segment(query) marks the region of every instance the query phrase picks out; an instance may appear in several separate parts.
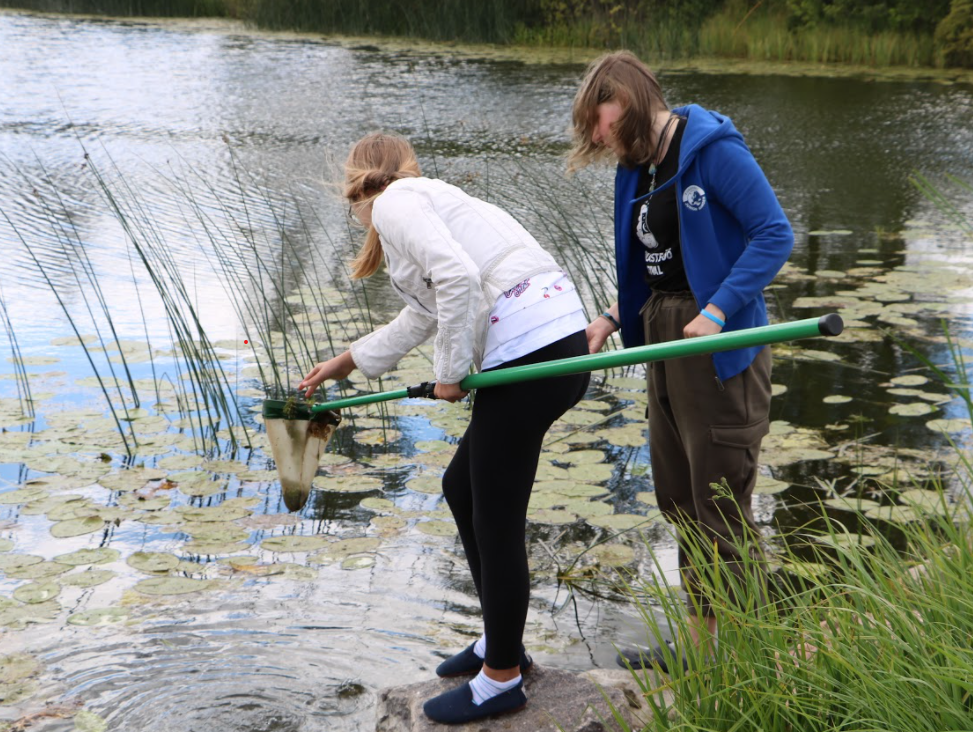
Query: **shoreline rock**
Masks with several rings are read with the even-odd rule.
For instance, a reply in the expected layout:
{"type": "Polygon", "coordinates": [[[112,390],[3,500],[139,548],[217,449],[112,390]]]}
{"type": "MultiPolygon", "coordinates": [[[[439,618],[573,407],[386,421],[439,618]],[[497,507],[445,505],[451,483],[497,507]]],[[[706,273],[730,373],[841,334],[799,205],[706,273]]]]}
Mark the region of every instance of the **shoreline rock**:
{"type": "Polygon", "coordinates": [[[635,679],[628,671],[597,669],[579,674],[536,664],[524,679],[528,703],[526,708],[519,712],[463,725],[441,725],[426,718],[422,711],[422,704],[428,699],[465,683],[468,679],[435,679],[386,689],[379,693],[376,715],[376,732],[441,732],[447,729],[462,732],[617,732],[623,729],[615,719],[612,707],[632,729],[642,729],[651,711],[635,679]]]}

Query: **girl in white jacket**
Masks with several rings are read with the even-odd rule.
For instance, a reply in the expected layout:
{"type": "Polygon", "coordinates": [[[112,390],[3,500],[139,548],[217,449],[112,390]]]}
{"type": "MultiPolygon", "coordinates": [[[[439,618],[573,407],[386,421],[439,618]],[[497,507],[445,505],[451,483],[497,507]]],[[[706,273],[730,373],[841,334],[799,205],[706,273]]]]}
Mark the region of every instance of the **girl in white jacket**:
{"type": "MultiPolygon", "coordinates": [[[[467,395],[458,385],[471,368],[489,370],[587,354],[584,311],[574,286],[554,260],[518,222],[504,211],[443,182],[422,177],[412,146],[400,136],[374,133],[355,143],[345,165],[345,193],[352,215],[367,229],[366,242],[352,264],[353,278],[372,276],[384,259],[392,285],[407,304],[392,322],[353,343],[348,351],[315,366],[301,383],[308,397],[327,379],[343,379],[356,368],[370,378],[381,375],[435,332],[435,396],[453,402],[467,395]]],[[[481,389],[474,403],[470,423],[443,478],[443,492],[456,522],[483,610],[484,633],[478,641],[438,666],[439,676],[477,675],[472,681],[426,702],[424,712],[438,722],[461,723],[522,708],[526,703],[521,674],[533,663],[521,644],[530,593],[525,538],[526,512],[544,436],[552,423],[584,396],[589,378],[586,373],[481,389]]]]}

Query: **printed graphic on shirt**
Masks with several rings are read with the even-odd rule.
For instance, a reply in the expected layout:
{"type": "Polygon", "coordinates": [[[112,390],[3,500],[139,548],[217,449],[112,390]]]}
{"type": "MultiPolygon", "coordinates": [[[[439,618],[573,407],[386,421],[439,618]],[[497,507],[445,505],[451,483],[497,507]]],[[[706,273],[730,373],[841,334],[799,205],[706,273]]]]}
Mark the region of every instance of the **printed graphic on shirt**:
{"type": "Polygon", "coordinates": [[[639,239],[644,246],[649,249],[656,249],[659,245],[648,224],[648,199],[642,203],[639,211],[636,232],[639,239]]]}
{"type": "Polygon", "coordinates": [[[684,190],[682,199],[685,206],[692,211],[700,211],[706,204],[705,191],[700,187],[696,185],[691,185],[684,190]]]}
{"type": "Polygon", "coordinates": [[[516,297],[518,298],[530,287],[530,279],[528,278],[514,287],[508,290],[503,293],[506,298],[516,297]]]}

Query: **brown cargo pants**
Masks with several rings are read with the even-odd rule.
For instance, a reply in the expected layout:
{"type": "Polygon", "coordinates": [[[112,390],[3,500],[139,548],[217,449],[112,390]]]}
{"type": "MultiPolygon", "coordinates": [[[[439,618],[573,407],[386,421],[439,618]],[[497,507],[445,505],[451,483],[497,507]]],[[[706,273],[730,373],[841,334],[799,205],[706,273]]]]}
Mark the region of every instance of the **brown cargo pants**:
{"type": "MultiPolygon", "coordinates": [[[[711,355],[702,355],[650,363],[647,371],[649,442],[652,474],[659,506],[668,521],[678,528],[679,567],[691,614],[713,615],[706,589],[717,575],[713,566],[697,567],[699,557],[714,557],[714,546],[722,567],[740,577],[746,565],[757,574],[763,588],[764,566],[751,506],[761,440],[769,428],[771,353],[766,346],[746,370],[723,383],[717,377],[711,355]],[[719,497],[710,485],[725,481],[733,497],[719,497]],[[751,561],[744,562],[741,546],[751,561]]],[[[642,309],[647,344],[683,339],[683,327],[698,315],[698,306],[691,293],[654,293],[642,309]]],[[[745,603],[747,598],[734,597],[731,591],[731,601],[745,603]]],[[[761,605],[766,597],[751,598],[761,605]]]]}

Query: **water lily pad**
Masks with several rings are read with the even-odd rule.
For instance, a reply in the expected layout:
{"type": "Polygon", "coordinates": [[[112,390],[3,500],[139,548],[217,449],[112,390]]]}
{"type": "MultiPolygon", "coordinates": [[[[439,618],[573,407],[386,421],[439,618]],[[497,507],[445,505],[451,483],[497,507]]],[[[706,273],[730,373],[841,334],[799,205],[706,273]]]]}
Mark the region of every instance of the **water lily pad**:
{"type": "Polygon", "coordinates": [[[927,383],[930,380],[924,376],[916,374],[895,377],[890,379],[890,383],[900,386],[905,386],[909,387],[922,385],[927,383]]]}
{"type": "Polygon", "coordinates": [[[362,554],[373,552],[379,548],[382,540],[372,537],[358,537],[336,541],[321,551],[308,557],[308,563],[325,563],[339,560],[354,554],[362,554]]]}
{"type": "Polygon", "coordinates": [[[361,444],[376,445],[386,445],[394,442],[400,439],[403,435],[400,431],[392,429],[367,429],[359,432],[354,436],[355,441],[361,444]]]}
{"type": "Polygon", "coordinates": [[[73,568],[68,565],[55,562],[42,562],[21,567],[8,569],[6,571],[7,577],[17,579],[42,580],[57,576],[69,571],[73,568]]]}
{"type": "Polygon", "coordinates": [[[424,452],[451,451],[455,450],[455,445],[443,440],[423,440],[421,441],[417,441],[414,445],[417,450],[424,452]]]}
{"type": "Polygon", "coordinates": [[[844,548],[857,547],[864,548],[873,546],[876,542],[875,536],[865,535],[849,532],[835,532],[831,534],[817,535],[813,537],[817,542],[834,547],[844,548]]]}
{"type": "Polygon", "coordinates": [[[6,553],[0,556],[0,571],[6,572],[10,570],[32,565],[43,562],[45,558],[34,555],[28,555],[16,553],[6,553]]]}
{"type": "Polygon", "coordinates": [[[968,419],[935,419],[927,422],[926,427],[935,432],[944,432],[955,433],[971,430],[971,421],[968,419]]]}
{"type": "Polygon", "coordinates": [[[351,458],[346,456],[335,453],[323,453],[319,460],[319,465],[323,467],[342,465],[351,462],[351,458]]]}
{"type": "Polygon", "coordinates": [[[438,520],[431,520],[417,523],[415,528],[421,533],[433,536],[455,536],[458,532],[455,523],[438,520]]]}
{"type": "Polygon", "coordinates": [[[376,560],[374,556],[368,555],[354,555],[346,558],[341,562],[341,569],[350,571],[368,568],[374,566],[376,560]]]}
{"type": "Polygon", "coordinates": [[[610,479],[614,472],[614,466],[609,464],[585,464],[573,466],[568,469],[568,476],[573,480],[596,483],[605,481],[610,479]]]}
{"type": "Polygon", "coordinates": [[[84,588],[94,587],[104,583],[116,576],[116,573],[110,570],[98,569],[89,570],[68,575],[63,577],[60,581],[62,585],[72,586],[84,588]]]}
{"type": "Polygon", "coordinates": [[[217,523],[233,521],[247,517],[251,514],[249,510],[240,506],[228,505],[226,503],[216,506],[199,508],[187,506],[181,506],[175,509],[187,521],[205,523],[213,522],[217,523]]]}
{"type": "Polygon", "coordinates": [[[197,455],[172,455],[158,460],[158,467],[167,470],[183,470],[198,467],[204,463],[204,459],[197,455]]]}
{"type": "Polygon", "coordinates": [[[591,411],[579,410],[572,410],[567,412],[559,418],[558,423],[579,426],[586,426],[598,423],[607,418],[600,413],[591,411]]]}
{"type": "Polygon", "coordinates": [[[908,523],[921,520],[922,516],[921,512],[914,507],[908,506],[884,506],[867,510],[865,514],[868,518],[885,521],[892,523],[908,523]]]}
{"type": "Polygon", "coordinates": [[[125,621],[129,616],[127,611],[122,608],[101,608],[92,610],[77,612],[68,616],[67,621],[69,624],[90,627],[115,625],[125,621]]]}
{"type": "Polygon", "coordinates": [[[593,518],[612,514],[614,508],[609,504],[598,501],[591,501],[575,499],[568,503],[564,504],[564,509],[575,514],[582,519],[589,520],[593,518]]]}
{"type": "Polygon", "coordinates": [[[780,493],[787,489],[790,485],[788,482],[776,479],[769,475],[759,474],[753,491],[755,495],[772,495],[780,493]]]}
{"type": "Polygon", "coordinates": [[[46,602],[56,597],[60,592],[60,585],[53,582],[36,582],[19,587],[13,591],[13,598],[26,604],[36,604],[46,602]]]}
{"type": "Polygon", "coordinates": [[[407,523],[404,519],[394,516],[376,516],[371,519],[370,523],[380,532],[384,534],[398,531],[406,527],[407,523]]]}
{"type": "Polygon", "coordinates": [[[215,586],[213,582],[208,580],[200,580],[183,577],[155,577],[139,581],[133,588],[141,594],[155,596],[171,596],[187,594],[211,589],[215,586]]]}
{"type": "Polygon", "coordinates": [[[319,550],[333,541],[332,537],[323,535],[301,536],[295,535],[277,536],[266,539],[261,543],[261,548],[268,551],[277,552],[306,552],[319,550]]]}
{"type": "Polygon", "coordinates": [[[38,489],[16,489],[0,493],[0,505],[16,505],[28,503],[42,499],[49,495],[46,490],[38,489]]]}
{"type": "Polygon", "coordinates": [[[647,492],[643,491],[636,494],[636,500],[648,505],[654,506],[658,506],[658,497],[655,491],[647,492]]]}
{"type": "Polygon", "coordinates": [[[428,476],[418,477],[408,481],[405,485],[409,489],[420,493],[432,495],[438,495],[442,493],[442,478],[439,476],[434,477],[428,476]]]}
{"type": "Polygon", "coordinates": [[[641,447],[647,444],[647,440],[644,426],[640,424],[633,424],[626,426],[606,429],[599,431],[598,436],[606,440],[613,445],[618,446],[637,447],[641,447]]]}
{"type": "Polygon", "coordinates": [[[229,522],[211,522],[207,523],[185,522],[180,527],[183,532],[193,537],[195,541],[203,543],[223,543],[245,541],[251,536],[249,531],[229,522]]]}
{"type": "Polygon", "coordinates": [[[317,490],[332,492],[368,492],[381,489],[383,484],[379,478],[359,475],[344,475],[340,476],[328,475],[314,477],[312,484],[313,488],[317,490]]]}
{"type": "Polygon", "coordinates": [[[945,513],[947,509],[943,495],[939,492],[932,490],[913,489],[904,491],[898,496],[902,504],[913,507],[927,513],[945,513]]]}
{"type": "Polygon", "coordinates": [[[883,505],[871,499],[848,497],[829,498],[822,503],[836,509],[850,511],[858,513],[864,513],[870,510],[879,508],[883,505]]]}
{"type": "Polygon", "coordinates": [[[612,543],[608,544],[602,544],[592,549],[587,553],[600,564],[604,566],[622,566],[627,565],[634,561],[635,553],[632,547],[621,544],[612,543]]]}
{"type": "Polygon", "coordinates": [[[184,553],[203,556],[209,556],[227,554],[232,554],[249,549],[250,545],[245,542],[212,542],[192,541],[185,544],[183,547],[184,553]]]}
{"type": "Polygon", "coordinates": [[[222,493],[226,490],[228,485],[226,480],[215,480],[206,478],[205,480],[178,484],[178,491],[184,495],[191,497],[206,497],[222,493]]]}
{"type": "Polygon", "coordinates": [[[921,416],[935,411],[932,405],[922,402],[893,405],[889,410],[890,414],[902,416],[921,416]]]}
{"type": "Polygon", "coordinates": [[[65,538],[79,536],[95,532],[103,529],[105,525],[105,521],[100,517],[96,516],[86,516],[88,517],[77,518],[60,521],[52,525],[50,529],[50,534],[56,538],[65,538]]]}
{"type": "Polygon", "coordinates": [[[72,496],[67,500],[54,504],[46,513],[47,518],[54,522],[95,516],[99,508],[104,508],[99,504],[95,504],[91,501],[85,498],[77,496],[72,496]]]}
{"type": "Polygon", "coordinates": [[[359,505],[363,508],[380,512],[387,511],[395,511],[395,505],[391,500],[375,497],[369,497],[361,501],[359,505]]]}
{"type": "Polygon", "coordinates": [[[847,403],[852,401],[852,397],[844,395],[831,395],[822,399],[823,403],[832,404],[840,404],[847,403]]]}
{"type": "Polygon", "coordinates": [[[165,495],[145,497],[133,492],[121,495],[117,500],[120,505],[145,511],[157,511],[168,508],[172,501],[171,496],[165,495]]]}
{"type": "Polygon", "coordinates": [[[179,563],[179,558],[174,555],[169,553],[153,552],[136,552],[127,558],[126,563],[130,566],[140,571],[152,574],[159,573],[165,573],[176,567],[179,563]]]}
{"type": "Polygon", "coordinates": [[[58,601],[53,600],[45,602],[32,604],[16,604],[12,606],[6,606],[0,605],[0,627],[8,627],[18,629],[24,628],[27,624],[49,622],[55,619],[60,613],[62,609],[58,601]]]}
{"type": "Polygon", "coordinates": [[[554,509],[540,509],[535,511],[530,511],[527,515],[527,519],[534,523],[556,525],[570,524],[578,520],[577,515],[569,511],[554,509]]]}
{"type": "Polygon", "coordinates": [[[610,492],[604,486],[570,480],[555,480],[551,481],[542,481],[535,483],[534,494],[554,493],[564,497],[573,498],[591,498],[605,496],[610,492]]]}

